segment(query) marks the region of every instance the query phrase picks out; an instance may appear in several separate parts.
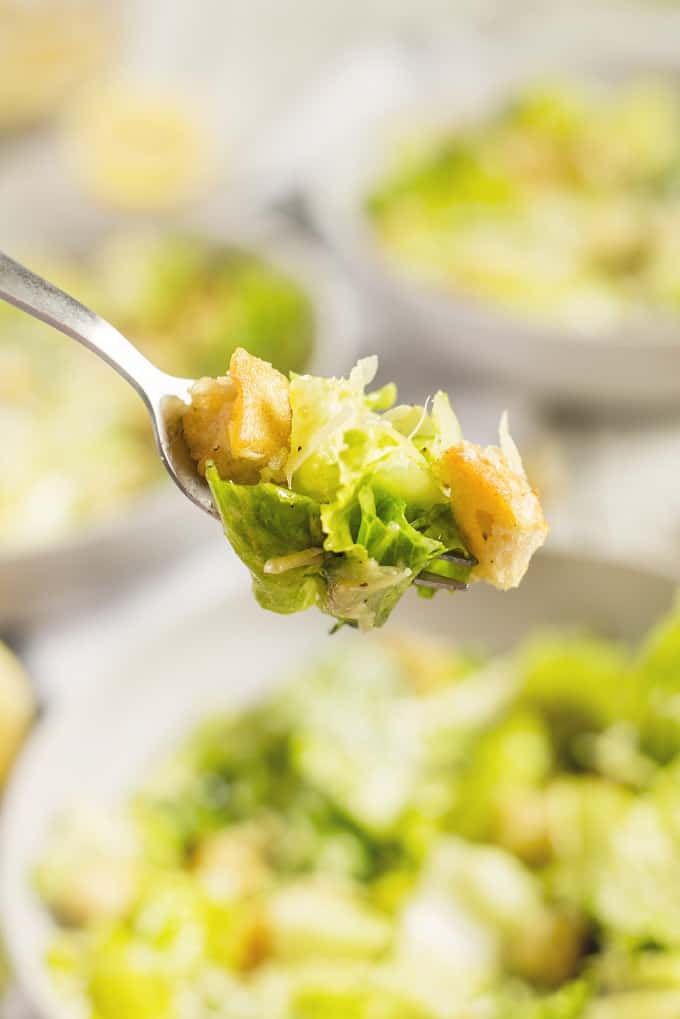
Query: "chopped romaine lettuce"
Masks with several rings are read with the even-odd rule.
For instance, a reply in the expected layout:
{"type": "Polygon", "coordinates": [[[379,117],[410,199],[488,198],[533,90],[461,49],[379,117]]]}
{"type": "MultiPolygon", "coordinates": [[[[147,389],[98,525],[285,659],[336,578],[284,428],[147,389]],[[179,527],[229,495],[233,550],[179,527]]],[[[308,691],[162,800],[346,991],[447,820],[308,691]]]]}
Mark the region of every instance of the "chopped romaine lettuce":
{"type": "Polygon", "coordinates": [[[206,476],[223,521],[225,532],[234,550],[250,569],[258,602],[265,608],[281,613],[295,612],[315,604],[320,596],[322,581],[322,535],[319,505],[314,500],[274,484],[242,485],[220,479],[216,467],[207,468],[206,476]]]}
{"type": "Polygon", "coordinates": [[[161,763],[122,813],[56,827],[36,878],[58,929],[47,957],[55,981],[78,1015],[109,1019],[212,1017],[216,1019],[649,1019],[677,1019],[680,990],[680,755],[665,763],[668,742],[656,759],[639,750],[659,702],[668,706],[675,685],[676,610],[635,653],[605,641],[547,633],[496,660],[473,659],[417,636],[362,640],[345,633],[327,656],[260,704],[204,724],[175,755],[161,763]]]}

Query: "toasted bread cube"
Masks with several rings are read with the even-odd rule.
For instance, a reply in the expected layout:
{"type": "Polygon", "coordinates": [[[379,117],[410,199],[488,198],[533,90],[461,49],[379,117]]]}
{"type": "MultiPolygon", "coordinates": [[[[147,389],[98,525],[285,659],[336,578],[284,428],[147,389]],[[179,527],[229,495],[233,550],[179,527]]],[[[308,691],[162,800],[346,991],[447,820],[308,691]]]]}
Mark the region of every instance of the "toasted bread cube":
{"type": "Polygon", "coordinates": [[[231,358],[229,370],[230,377],[236,385],[236,393],[229,425],[229,437],[234,458],[260,462],[262,465],[282,463],[287,455],[291,428],[291,415],[288,380],[269,363],[250,355],[242,348],[237,348],[231,358]]]}
{"type": "Polygon", "coordinates": [[[232,477],[234,466],[228,431],[236,390],[234,382],[227,376],[215,378],[202,378],[195,383],[191,390],[192,404],[183,416],[184,435],[192,457],[196,461],[200,475],[205,475],[206,461],[213,461],[222,477],[232,477]]]}
{"type": "Polygon", "coordinates": [[[484,448],[465,441],[449,449],[443,456],[440,469],[443,482],[450,487],[453,514],[470,551],[479,562],[473,572],[473,579],[485,579],[502,591],[518,586],[528,567],[532,555],[544,542],[548,530],[538,497],[529,484],[516,448],[501,425],[501,447],[492,446],[484,448]]]}
{"type": "Polygon", "coordinates": [[[192,458],[197,462],[199,472],[204,475],[207,462],[214,462],[221,477],[242,483],[258,483],[265,474],[268,480],[280,475],[287,456],[291,425],[291,412],[288,394],[288,380],[268,363],[250,355],[241,348],[237,348],[231,358],[229,376],[199,379],[192,388],[192,404],[183,417],[184,434],[192,458]]]}

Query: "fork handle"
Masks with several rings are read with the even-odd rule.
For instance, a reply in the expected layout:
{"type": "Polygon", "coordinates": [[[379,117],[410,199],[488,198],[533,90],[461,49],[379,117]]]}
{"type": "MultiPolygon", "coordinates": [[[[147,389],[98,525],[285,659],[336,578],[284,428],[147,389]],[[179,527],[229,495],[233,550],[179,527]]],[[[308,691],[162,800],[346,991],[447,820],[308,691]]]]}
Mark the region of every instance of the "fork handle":
{"type": "Polygon", "coordinates": [[[162,388],[163,373],[150,362],[113,326],[69,295],[0,251],[0,298],[76,340],[104,360],[134,387],[148,405],[153,394],[162,388]]]}

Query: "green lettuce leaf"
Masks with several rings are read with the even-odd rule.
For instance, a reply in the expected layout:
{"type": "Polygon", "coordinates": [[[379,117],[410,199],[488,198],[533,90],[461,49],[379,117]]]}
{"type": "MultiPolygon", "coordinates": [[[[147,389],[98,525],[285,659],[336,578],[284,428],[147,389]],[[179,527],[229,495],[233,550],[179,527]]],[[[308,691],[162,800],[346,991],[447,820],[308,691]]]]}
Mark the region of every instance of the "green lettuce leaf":
{"type": "Polygon", "coordinates": [[[323,589],[321,570],[322,540],[319,505],[313,500],[273,484],[241,485],[222,480],[214,466],[208,466],[206,476],[221,516],[226,536],[237,554],[248,567],[252,576],[255,595],[261,607],[281,613],[290,613],[306,609],[316,603],[323,589]],[[309,553],[309,560],[279,573],[268,573],[273,561],[296,553],[309,553]]]}
{"type": "MultiPolygon", "coordinates": [[[[429,462],[408,436],[394,426],[388,414],[377,413],[371,406],[372,397],[366,397],[365,387],[372,379],[377,367],[376,358],[367,358],[358,363],[347,379],[292,376],[289,393],[292,413],[291,450],[286,469],[289,486],[323,504],[334,502],[344,490],[354,487],[369,475],[375,476],[387,491],[403,497],[407,502],[425,507],[443,499],[441,486],[433,476],[429,462]]],[[[373,395],[379,405],[385,401],[384,391],[373,395]]],[[[426,413],[421,407],[420,417],[426,413]]]]}
{"type": "Polygon", "coordinates": [[[633,694],[628,655],[624,649],[605,640],[576,633],[566,634],[547,633],[532,638],[518,652],[516,658],[522,679],[521,699],[542,713],[550,729],[559,756],[572,761],[583,733],[597,733],[613,723],[630,716],[633,694]]]}
{"type": "Polygon", "coordinates": [[[327,564],[327,612],[365,628],[383,624],[398,601],[419,573],[425,569],[464,580],[468,578],[471,567],[437,561],[444,551],[465,550],[448,505],[439,505],[420,515],[412,522],[408,519],[409,508],[405,500],[388,492],[377,484],[367,481],[344,499],[322,507],[321,520],[326,537],[324,548],[341,556],[327,564]]]}

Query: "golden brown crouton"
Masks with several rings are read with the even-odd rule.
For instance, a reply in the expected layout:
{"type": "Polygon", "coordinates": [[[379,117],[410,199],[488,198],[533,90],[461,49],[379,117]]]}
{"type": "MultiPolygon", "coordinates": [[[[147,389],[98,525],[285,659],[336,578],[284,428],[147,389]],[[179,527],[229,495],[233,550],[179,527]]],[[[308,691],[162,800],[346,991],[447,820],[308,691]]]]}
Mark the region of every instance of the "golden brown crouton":
{"type": "Polygon", "coordinates": [[[237,388],[228,376],[214,378],[200,378],[191,389],[192,404],[183,416],[184,435],[192,457],[197,463],[200,475],[205,475],[206,461],[214,461],[221,477],[232,477],[234,463],[230,445],[228,428],[237,388]]]}
{"type": "Polygon", "coordinates": [[[241,348],[237,348],[231,358],[228,376],[199,379],[192,388],[192,404],[183,417],[184,435],[192,457],[198,464],[199,473],[204,474],[207,461],[213,461],[221,477],[243,483],[256,483],[263,478],[272,479],[280,475],[287,456],[291,424],[291,413],[288,395],[288,380],[268,363],[250,355],[241,348]]]}
{"type": "Polygon", "coordinates": [[[257,462],[263,466],[268,465],[275,469],[282,466],[287,456],[291,427],[291,415],[288,380],[269,363],[250,355],[243,348],[236,348],[230,362],[229,374],[236,386],[236,395],[229,425],[229,437],[234,458],[257,462]]]}
{"type": "Polygon", "coordinates": [[[484,579],[503,590],[518,586],[525,573],[532,555],[543,544],[548,530],[537,495],[530,487],[518,452],[507,431],[507,424],[501,423],[501,447],[491,446],[484,448],[464,441],[448,450],[442,458],[440,469],[443,482],[450,488],[454,516],[470,551],[479,560],[473,574],[474,579],[484,579]]]}

